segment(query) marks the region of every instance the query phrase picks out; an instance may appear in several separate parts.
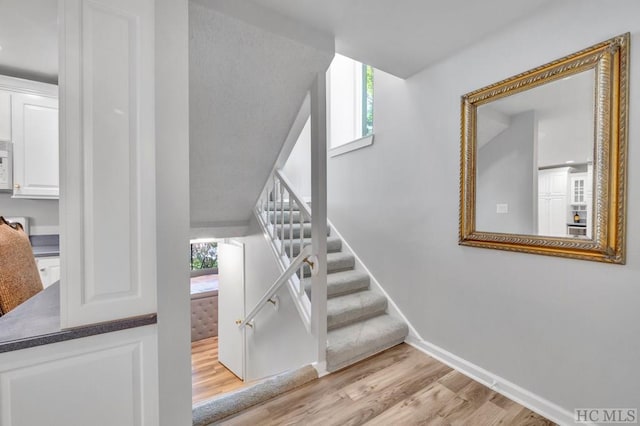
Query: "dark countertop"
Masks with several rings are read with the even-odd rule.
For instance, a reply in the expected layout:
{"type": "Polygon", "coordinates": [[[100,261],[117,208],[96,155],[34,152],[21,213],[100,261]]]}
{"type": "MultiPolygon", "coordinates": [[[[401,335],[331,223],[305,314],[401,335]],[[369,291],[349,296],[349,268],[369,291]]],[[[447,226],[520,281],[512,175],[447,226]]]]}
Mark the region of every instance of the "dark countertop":
{"type": "Polygon", "coordinates": [[[4,316],[0,317],[0,353],[23,349],[58,342],[80,338],[153,324],[157,323],[157,314],[150,314],[62,330],[60,326],[60,286],[58,281],[31,298],[4,316]]]}
{"type": "Polygon", "coordinates": [[[31,243],[35,258],[36,257],[48,257],[59,256],[60,251],[59,244],[59,235],[31,235],[30,238],[31,243]]]}

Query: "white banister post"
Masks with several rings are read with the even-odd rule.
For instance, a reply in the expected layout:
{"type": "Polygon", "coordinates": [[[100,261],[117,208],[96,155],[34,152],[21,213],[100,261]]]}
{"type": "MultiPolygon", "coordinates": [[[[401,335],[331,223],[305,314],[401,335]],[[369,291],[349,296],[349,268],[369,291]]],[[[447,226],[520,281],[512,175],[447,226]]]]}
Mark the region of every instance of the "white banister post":
{"type": "Polygon", "coordinates": [[[310,90],[311,108],[311,188],[312,202],[311,206],[312,214],[312,251],[318,262],[317,274],[312,277],[312,292],[311,303],[312,307],[311,324],[312,330],[316,340],[318,364],[325,365],[327,338],[327,186],[327,140],[326,117],[326,79],[325,72],[317,73],[316,78],[310,90]]]}

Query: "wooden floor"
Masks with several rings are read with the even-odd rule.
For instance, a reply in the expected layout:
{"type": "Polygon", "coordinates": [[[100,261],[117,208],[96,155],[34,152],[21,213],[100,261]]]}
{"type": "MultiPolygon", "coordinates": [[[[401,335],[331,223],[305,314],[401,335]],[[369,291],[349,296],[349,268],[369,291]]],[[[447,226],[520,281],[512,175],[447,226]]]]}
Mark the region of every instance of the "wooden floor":
{"type": "Polygon", "coordinates": [[[223,423],[227,425],[386,425],[515,425],[554,425],[551,422],[405,344],[401,344],[376,356],[336,373],[315,381],[241,413],[223,423]]]}
{"type": "Polygon", "coordinates": [[[226,368],[218,362],[218,337],[213,337],[192,343],[192,401],[194,404],[220,394],[235,390],[243,386],[244,382],[238,378],[226,368]]]}

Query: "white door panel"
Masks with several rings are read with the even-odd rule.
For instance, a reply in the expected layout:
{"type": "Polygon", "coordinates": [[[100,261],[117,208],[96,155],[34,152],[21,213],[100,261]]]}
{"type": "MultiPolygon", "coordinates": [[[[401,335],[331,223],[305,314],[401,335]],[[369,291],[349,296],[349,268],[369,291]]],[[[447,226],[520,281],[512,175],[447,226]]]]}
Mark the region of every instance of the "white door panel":
{"type": "Polygon", "coordinates": [[[244,379],[245,374],[244,363],[245,331],[239,329],[236,320],[245,318],[244,246],[239,243],[231,242],[229,243],[219,243],[218,248],[219,294],[218,299],[219,303],[218,316],[219,362],[223,364],[239,378],[244,379]]]}
{"type": "Polygon", "coordinates": [[[66,235],[62,247],[61,306],[63,327],[68,327],[157,312],[156,282],[155,117],[154,0],[64,0],[64,28],[60,79],[63,110],[61,152],[61,181],[64,191],[60,204],[61,234],[66,235]]]}

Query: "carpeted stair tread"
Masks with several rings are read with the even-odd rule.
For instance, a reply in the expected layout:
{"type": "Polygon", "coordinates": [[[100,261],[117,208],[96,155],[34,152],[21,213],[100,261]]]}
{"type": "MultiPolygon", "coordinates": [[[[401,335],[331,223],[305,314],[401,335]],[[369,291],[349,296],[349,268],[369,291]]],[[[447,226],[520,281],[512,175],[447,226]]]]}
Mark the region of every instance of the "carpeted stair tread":
{"type": "MultiPolygon", "coordinates": [[[[354,268],[355,264],[355,260],[354,256],[348,253],[340,252],[334,253],[327,253],[327,273],[330,274],[334,272],[342,271],[354,268]]],[[[304,264],[304,277],[309,277],[311,276],[309,265],[304,264]]]]}
{"type": "Polygon", "coordinates": [[[253,406],[274,398],[281,394],[305,384],[318,378],[318,374],[314,367],[308,365],[296,370],[289,371],[264,379],[235,391],[218,396],[193,406],[192,411],[192,426],[206,426],[219,423],[220,421],[241,411],[253,406]]]}
{"type": "MultiPolygon", "coordinates": [[[[285,224],[289,224],[292,220],[293,224],[300,223],[300,217],[301,215],[299,211],[293,211],[291,215],[289,211],[285,211],[284,213],[279,212],[273,213],[275,212],[270,212],[268,218],[269,216],[269,223],[276,224],[281,224],[283,220],[285,224]]],[[[303,217],[303,223],[309,223],[308,219],[303,217]]]]}
{"type": "Polygon", "coordinates": [[[262,210],[268,210],[272,212],[275,211],[281,210],[281,207],[284,211],[288,211],[290,210],[295,211],[299,211],[299,208],[297,204],[298,203],[292,202],[292,209],[289,208],[289,201],[283,201],[282,204],[282,208],[281,206],[281,202],[276,200],[275,205],[275,209],[274,208],[274,203],[273,201],[269,201],[266,207],[262,210]]]}
{"type": "MultiPolygon", "coordinates": [[[[301,227],[299,223],[298,224],[294,223],[292,226],[287,223],[283,226],[279,224],[275,226],[276,231],[278,238],[282,235],[282,230],[284,230],[284,236],[285,240],[291,238],[300,238],[300,229],[301,227]],[[289,231],[291,228],[291,236],[289,231]]],[[[311,223],[303,223],[303,238],[310,238],[312,231],[311,227],[311,223]]],[[[330,229],[327,225],[327,235],[330,235],[330,229]]]]}
{"type": "Polygon", "coordinates": [[[328,371],[335,371],[403,342],[408,333],[408,326],[402,321],[385,314],[329,331],[326,361],[328,371]]]}
{"type": "Polygon", "coordinates": [[[346,295],[332,298],[327,301],[327,326],[328,330],[334,329],[383,314],[384,314],[387,307],[387,299],[382,295],[370,290],[366,290],[346,295]]]}
{"type": "MultiPolygon", "coordinates": [[[[327,288],[328,298],[334,297],[364,290],[369,288],[370,278],[367,273],[357,270],[347,270],[345,271],[334,272],[327,275],[327,288]]],[[[303,283],[308,295],[310,295],[311,285],[312,283],[311,278],[304,278],[303,283]]]]}
{"type": "MultiPolygon", "coordinates": [[[[332,253],[341,251],[342,247],[342,241],[339,237],[333,236],[327,236],[327,252],[332,253]]],[[[300,251],[300,242],[299,238],[293,241],[293,255],[294,257],[298,255],[300,251]]],[[[311,238],[303,238],[303,246],[305,247],[311,244],[312,241],[311,238]]],[[[288,255],[289,253],[290,241],[287,239],[285,239],[285,250],[288,255]]]]}

